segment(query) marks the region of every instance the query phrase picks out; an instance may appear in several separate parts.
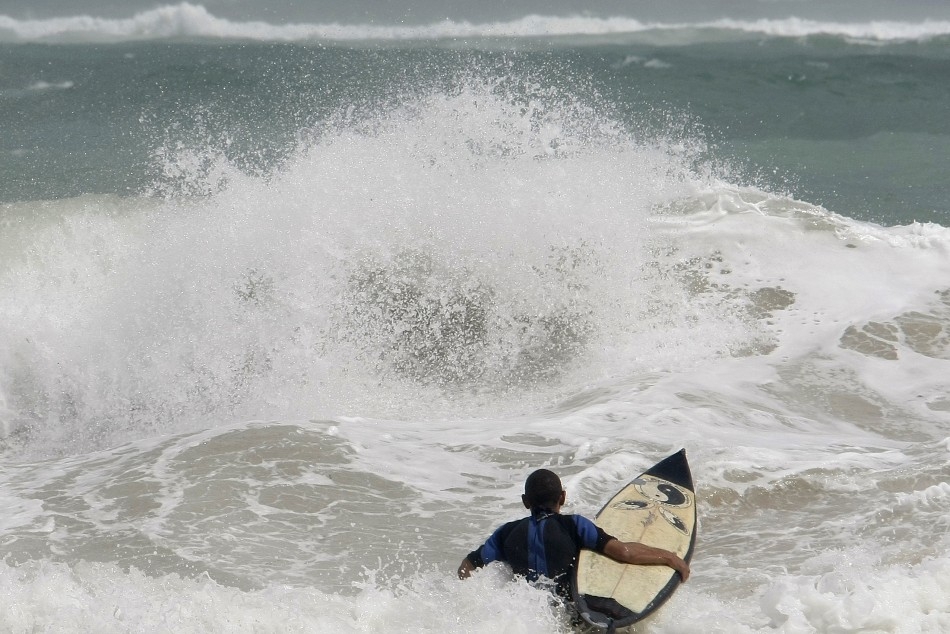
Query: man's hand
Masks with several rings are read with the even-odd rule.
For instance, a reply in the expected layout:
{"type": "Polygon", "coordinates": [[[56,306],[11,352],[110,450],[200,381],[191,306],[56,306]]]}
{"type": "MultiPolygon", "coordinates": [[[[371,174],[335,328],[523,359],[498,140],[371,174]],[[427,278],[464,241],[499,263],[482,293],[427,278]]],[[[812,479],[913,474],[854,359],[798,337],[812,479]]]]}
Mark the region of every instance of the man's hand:
{"type": "Polygon", "coordinates": [[[468,558],[464,558],[458,568],[457,572],[459,579],[466,579],[470,577],[475,568],[468,558]]]}

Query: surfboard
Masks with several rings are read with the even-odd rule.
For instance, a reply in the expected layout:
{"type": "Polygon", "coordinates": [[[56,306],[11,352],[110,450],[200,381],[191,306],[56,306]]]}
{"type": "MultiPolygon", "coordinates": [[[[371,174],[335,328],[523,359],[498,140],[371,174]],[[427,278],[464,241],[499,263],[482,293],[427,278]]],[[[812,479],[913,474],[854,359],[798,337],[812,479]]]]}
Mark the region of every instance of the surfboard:
{"type": "MultiPolygon", "coordinates": [[[[694,485],[684,449],[661,461],[630,482],[608,501],[596,516],[594,522],[608,533],[623,541],[632,541],[672,551],[689,562],[695,545],[697,516],[694,485]]],[[[588,624],[611,631],[617,628],[629,626],[653,613],[671,596],[680,583],[680,575],[667,566],[623,564],[589,550],[581,550],[572,591],[577,612],[588,624]]]]}

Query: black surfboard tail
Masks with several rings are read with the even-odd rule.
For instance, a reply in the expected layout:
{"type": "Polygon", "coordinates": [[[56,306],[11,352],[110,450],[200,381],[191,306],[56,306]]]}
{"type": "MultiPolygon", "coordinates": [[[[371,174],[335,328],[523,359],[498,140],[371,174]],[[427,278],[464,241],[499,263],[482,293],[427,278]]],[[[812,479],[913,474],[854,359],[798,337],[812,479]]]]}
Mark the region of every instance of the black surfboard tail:
{"type": "Polygon", "coordinates": [[[644,475],[651,475],[663,479],[687,489],[695,493],[695,490],[689,466],[687,461],[685,447],[676,453],[667,457],[646,471],[644,475]]]}

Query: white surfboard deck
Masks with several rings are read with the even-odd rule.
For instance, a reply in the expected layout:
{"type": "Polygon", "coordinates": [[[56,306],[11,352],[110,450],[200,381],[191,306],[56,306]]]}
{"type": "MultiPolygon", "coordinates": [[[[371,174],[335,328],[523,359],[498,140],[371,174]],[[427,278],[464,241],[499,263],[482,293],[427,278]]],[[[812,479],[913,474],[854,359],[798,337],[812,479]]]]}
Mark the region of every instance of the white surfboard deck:
{"type": "MultiPolygon", "coordinates": [[[[595,518],[596,524],[621,541],[631,541],[670,550],[689,562],[695,541],[696,519],[695,495],[685,453],[681,451],[658,464],[626,485],[602,509],[595,518]]],[[[679,575],[670,567],[659,565],[626,565],[585,549],[580,555],[576,576],[576,604],[582,617],[593,625],[610,629],[629,625],[649,615],[665,601],[680,583],[679,575]]]]}

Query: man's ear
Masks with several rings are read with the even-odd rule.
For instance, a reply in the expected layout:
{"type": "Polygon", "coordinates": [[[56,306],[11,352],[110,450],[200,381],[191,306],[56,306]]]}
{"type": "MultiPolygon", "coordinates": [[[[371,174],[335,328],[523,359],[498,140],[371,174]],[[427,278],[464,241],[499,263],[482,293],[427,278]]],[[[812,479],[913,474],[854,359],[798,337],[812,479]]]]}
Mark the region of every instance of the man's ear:
{"type": "Polygon", "coordinates": [[[565,504],[566,500],[566,491],[562,490],[562,491],[559,498],[559,503],[558,501],[559,506],[563,506],[565,504]]]}
{"type": "Polygon", "coordinates": [[[531,507],[526,495],[522,494],[521,498],[524,506],[525,508],[530,509],[531,507]]]}

